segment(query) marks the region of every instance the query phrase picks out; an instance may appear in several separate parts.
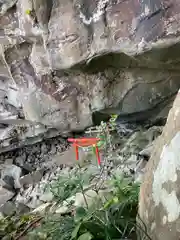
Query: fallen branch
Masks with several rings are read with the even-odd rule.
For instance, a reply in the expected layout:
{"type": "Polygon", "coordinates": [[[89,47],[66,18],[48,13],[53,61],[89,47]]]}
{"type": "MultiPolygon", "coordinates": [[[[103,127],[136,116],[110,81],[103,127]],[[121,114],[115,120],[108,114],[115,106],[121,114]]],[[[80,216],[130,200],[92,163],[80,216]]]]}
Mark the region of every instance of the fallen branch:
{"type": "Polygon", "coordinates": [[[30,223],[29,223],[25,229],[16,237],[15,236],[15,240],[19,240],[23,235],[25,235],[26,232],[35,224],[43,219],[43,217],[40,217],[34,220],[30,223]]]}

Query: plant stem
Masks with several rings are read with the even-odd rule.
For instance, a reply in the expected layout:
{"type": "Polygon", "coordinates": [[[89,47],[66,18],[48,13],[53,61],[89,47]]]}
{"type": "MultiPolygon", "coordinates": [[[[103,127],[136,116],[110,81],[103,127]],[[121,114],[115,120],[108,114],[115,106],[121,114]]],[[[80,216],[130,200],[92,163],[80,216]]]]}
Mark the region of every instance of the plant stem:
{"type": "Polygon", "coordinates": [[[84,190],[82,184],[80,182],[79,186],[80,184],[80,187],[84,200],[87,210],[89,207],[88,206],[87,199],[86,199],[84,190]]]}
{"type": "MultiPolygon", "coordinates": [[[[87,198],[86,200],[85,194],[82,183],[81,182],[81,178],[79,178],[79,184],[84,200],[87,210],[89,208],[88,205],[87,198]]],[[[81,167],[78,162],[78,166],[81,172],[81,167]]]]}

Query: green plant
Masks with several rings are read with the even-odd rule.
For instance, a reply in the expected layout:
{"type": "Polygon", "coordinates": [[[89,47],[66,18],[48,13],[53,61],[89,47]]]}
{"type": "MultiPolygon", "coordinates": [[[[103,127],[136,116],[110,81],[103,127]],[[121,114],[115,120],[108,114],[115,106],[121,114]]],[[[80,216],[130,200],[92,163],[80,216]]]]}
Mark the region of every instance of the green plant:
{"type": "Polygon", "coordinates": [[[116,114],[112,115],[111,116],[111,117],[108,123],[111,129],[111,130],[115,130],[116,126],[116,120],[118,116],[119,115],[114,115],[116,114]]]}
{"type": "Polygon", "coordinates": [[[111,145],[112,137],[112,136],[111,132],[115,130],[116,128],[116,121],[115,123],[117,116],[118,115],[111,115],[111,117],[108,122],[104,122],[102,121],[100,125],[101,126],[96,127],[99,131],[97,135],[97,137],[102,138],[105,144],[107,145],[111,145]]]}
{"type": "Polygon", "coordinates": [[[66,200],[72,196],[74,196],[77,192],[82,191],[80,192],[84,193],[83,185],[88,185],[90,181],[90,175],[86,173],[86,174],[83,173],[80,166],[78,164],[78,167],[76,168],[70,173],[62,175],[60,175],[57,181],[51,184],[50,185],[50,189],[54,196],[58,202],[62,202],[65,200],[66,200]]]}
{"type": "Polygon", "coordinates": [[[98,144],[98,147],[102,148],[107,147],[107,145],[111,144],[111,132],[115,130],[116,128],[116,123],[115,121],[117,117],[117,115],[111,115],[111,117],[108,122],[104,122],[102,121],[100,125],[95,127],[96,128],[89,128],[86,132],[88,135],[89,133],[91,137],[93,135],[91,134],[96,134],[96,137],[102,139],[98,144]]]}
{"type": "MultiPolygon", "coordinates": [[[[106,198],[99,198],[89,206],[86,200],[86,207],[79,207],[73,208],[73,211],[64,216],[55,215],[49,216],[45,219],[41,227],[34,232],[33,234],[45,236],[44,239],[79,240],[112,240],[124,238],[126,237],[132,239],[135,234],[136,220],[138,201],[139,185],[134,183],[128,178],[113,176],[108,185],[111,190],[111,194],[106,195],[106,198]]],[[[68,179],[63,177],[59,178],[59,184],[51,187],[55,188],[59,187],[62,191],[52,190],[55,195],[55,197],[61,201],[81,190],[85,199],[86,197],[86,193],[81,185],[85,183],[84,177],[85,173],[83,175],[80,168],[80,175],[68,179]]]]}

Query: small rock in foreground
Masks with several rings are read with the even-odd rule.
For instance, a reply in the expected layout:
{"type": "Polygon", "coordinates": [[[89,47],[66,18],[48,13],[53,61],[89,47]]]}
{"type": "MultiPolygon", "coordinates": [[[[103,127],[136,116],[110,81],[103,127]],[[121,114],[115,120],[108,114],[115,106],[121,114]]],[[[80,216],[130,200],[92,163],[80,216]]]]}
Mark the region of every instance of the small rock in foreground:
{"type": "Polygon", "coordinates": [[[0,197],[1,195],[0,200],[0,206],[5,203],[9,200],[13,198],[12,197],[16,194],[15,193],[6,189],[1,186],[0,187],[0,197]]]}

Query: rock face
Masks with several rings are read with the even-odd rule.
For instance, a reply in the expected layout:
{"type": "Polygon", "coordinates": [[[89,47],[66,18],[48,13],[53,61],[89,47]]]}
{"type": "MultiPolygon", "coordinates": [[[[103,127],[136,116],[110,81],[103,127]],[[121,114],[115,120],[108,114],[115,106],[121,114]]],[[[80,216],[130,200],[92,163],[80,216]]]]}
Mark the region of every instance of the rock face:
{"type": "Polygon", "coordinates": [[[1,71],[0,82],[0,132],[1,148],[4,152],[10,146],[14,148],[24,144],[33,137],[37,141],[43,136],[47,137],[51,129],[56,129],[52,134],[59,134],[66,135],[71,132],[83,130],[92,124],[92,116],[93,112],[102,110],[110,113],[133,112],[146,110],[159,103],[162,99],[170,97],[180,88],[179,53],[180,4],[178,0],[173,1],[168,0],[136,1],[100,0],[96,1],[90,0],[75,1],[49,0],[3,0],[0,5],[0,44],[1,50],[0,67],[1,71]]]}
{"type": "Polygon", "coordinates": [[[180,167],[180,147],[179,143],[180,139],[180,94],[178,93],[172,108],[169,114],[166,126],[165,126],[162,134],[157,141],[155,145],[154,150],[150,159],[147,165],[146,172],[143,183],[141,187],[141,190],[139,202],[139,210],[140,216],[144,222],[146,224],[149,236],[154,240],[175,240],[179,239],[180,233],[180,203],[179,199],[180,193],[180,187],[179,189],[180,179],[179,173],[180,167]]]}

